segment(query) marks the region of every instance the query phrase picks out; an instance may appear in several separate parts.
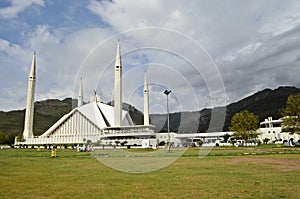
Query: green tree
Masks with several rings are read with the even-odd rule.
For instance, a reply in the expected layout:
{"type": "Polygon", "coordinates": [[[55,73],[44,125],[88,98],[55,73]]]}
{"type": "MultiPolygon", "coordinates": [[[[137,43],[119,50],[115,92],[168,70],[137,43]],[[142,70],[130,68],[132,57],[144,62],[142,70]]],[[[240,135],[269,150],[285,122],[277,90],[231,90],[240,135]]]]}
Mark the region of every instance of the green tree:
{"type": "Polygon", "coordinates": [[[17,142],[23,142],[26,140],[23,138],[23,134],[21,133],[20,132],[17,136],[17,140],[16,138],[17,142]]]}
{"type": "Polygon", "coordinates": [[[1,131],[0,132],[0,144],[4,144],[6,142],[6,138],[5,134],[1,131]]]}
{"type": "Polygon", "coordinates": [[[283,131],[294,133],[299,133],[300,129],[300,94],[295,94],[297,95],[290,95],[287,100],[286,107],[283,111],[283,124],[282,122],[283,131]]]}
{"type": "Polygon", "coordinates": [[[14,144],[15,140],[15,135],[13,134],[8,134],[7,136],[6,134],[6,139],[5,144],[7,144],[11,146],[14,144]]]}
{"type": "Polygon", "coordinates": [[[237,139],[241,139],[245,141],[245,142],[249,139],[257,138],[258,137],[258,133],[255,131],[257,130],[259,126],[258,125],[259,122],[258,117],[246,110],[243,111],[238,113],[237,113],[232,117],[231,124],[229,128],[230,130],[234,132],[233,136],[237,139]]]}
{"type": "Polygon", "coordinates": [[[200,148],[203,144],[203,141],[201,140],[198,141],[198,145],[200,148]]]}
{"type": "Polygon", "coordinates": [[[228,140],[231,136],[232,135],[226,134],[223,136],[225,142],[229,141],[228,140]]]}

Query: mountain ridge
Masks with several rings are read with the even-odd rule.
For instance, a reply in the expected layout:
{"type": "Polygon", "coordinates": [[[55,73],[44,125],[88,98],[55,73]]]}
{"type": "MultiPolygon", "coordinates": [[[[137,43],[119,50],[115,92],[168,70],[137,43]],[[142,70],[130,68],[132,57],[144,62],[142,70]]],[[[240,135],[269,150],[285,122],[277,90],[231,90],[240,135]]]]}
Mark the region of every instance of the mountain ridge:
{"type": "MultiPolygon", "coordinates": [[[[218,112],[217,108],[218,109],[226,108],[226,115],[222,131],[227,131],[230,124],[231,119],[234,114],[243,110],[247,110],[253,113],[258,116],[260,121],[262,121],[266,118],[270,116],[276,119],[281,117],[280,111],[285,107],[288,96],[294,94],[300,93],[300,89],[293,86],[281,86],[273,90],[268,88],[267,88],[257,92],[238,101],[231,103],[224,107],[206,108],[199,111],[188,112],[190,114],[192,115],[191,118],[195,118],[195,114],[199,115],[199,124],[197,132],[207,132],[209,125],[212,110],[218,112]]],[[[170,131],[176,131],[180,133],[184,133],[177,127],[181,126],[181,129],[187,129],[186,131],[194,130],[195,128],[191,129],[189,126],[193,124],[193,122],[189,123],[184,121],[189,120],[189,116],[185,117],[183,121],[178,122],[178,113],[170,113],[170,131]],[[175,126],[171,121],[177,121],[177,124],[175,126]]],[[[150,116],[154,124],[161,128],[156,131],[167,131],[166,120],[166,114],[152,114],[150,116]],[[163,116],[165,118],[163,123],[162,119],[163,121],[163,116]]],[[[188,114],[186,112],[181,112],[184,113],[188,114]]]]}

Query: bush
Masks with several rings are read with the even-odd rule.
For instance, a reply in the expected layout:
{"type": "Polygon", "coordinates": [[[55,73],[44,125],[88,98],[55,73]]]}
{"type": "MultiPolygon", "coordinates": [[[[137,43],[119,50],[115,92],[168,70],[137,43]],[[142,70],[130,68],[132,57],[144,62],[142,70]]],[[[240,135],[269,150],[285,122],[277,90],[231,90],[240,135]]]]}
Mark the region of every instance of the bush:
{"type": "Polygon", "coordinates": [[[129,143],[126,141],[122,142],[121,141],[121,146],[125,146],[125,144],[129,143]]]}
{"type": "Polygon", "coordinates": [[[198,146],[201,147],[203,143],[203,141],[201,140],[198,141],[198,146]]]}
{"type": "Polygon", "coordinates": [[[6,140],[6,137],[4,133],[0,131],[0,144],[4,144],[6,140]]]}
{"type": "Polygon", "coordinates": [[[236,140],[231,140],[230,142],[233,146],[237,141],[236,140]]]}
{"type": "Polygon", "coordinates": [[[261,146],[261,141],[259,139],[257,142],[258,147],[260,144],[261,146]]]}
{"type": "Polygon", "coordinates": [[[164,146],[166,144],[165,141],[161,141],[160,143],[159,141],[159,146],[164,146]]]}
{"type": "Polygon", "coordinates": [[[268,138],[264,138],[263,141],[264,144],[267,144],[268,143],[270,139],[268,138]]]}

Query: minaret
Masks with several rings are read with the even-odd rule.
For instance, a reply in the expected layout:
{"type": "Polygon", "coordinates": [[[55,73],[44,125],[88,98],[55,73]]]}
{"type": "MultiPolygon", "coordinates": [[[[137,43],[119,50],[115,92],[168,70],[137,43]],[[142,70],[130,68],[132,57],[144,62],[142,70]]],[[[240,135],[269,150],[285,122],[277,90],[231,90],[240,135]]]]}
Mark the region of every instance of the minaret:
{"type": "Polygon", "coordinates": [[[149,96],[148,85],[146,77],[146,72],[145,70],[144,85],[144,124],[145,126],[149,125],[149,96]]]}
{"type": "Polygon", "coordinates": [[[118,39],[117,50],[117,51],[115,63],[115,78],[114,97],[114,124],[116,127],[120,127],[121,126],[122,108],[122,67],[120,49],[120,44],[118,39]]]}
{"type": "Polygon", "coordinates": [[[81,77],[79,89],[78,102],[78,107],[81,107],[83,104],[83,88],[82,83],[82,79],[81,77]]]}
{"type": "Polygon", "coordinates": [[[34,106],[34,98],[35,90],[36,72],[36,53],[34,52],[32,63],[29,76],[28,85],[27,100],[26,107],[25,120],[23,136],[25,138],[31,138],[34,136],[33,133],[33,124],[34,106]]]}

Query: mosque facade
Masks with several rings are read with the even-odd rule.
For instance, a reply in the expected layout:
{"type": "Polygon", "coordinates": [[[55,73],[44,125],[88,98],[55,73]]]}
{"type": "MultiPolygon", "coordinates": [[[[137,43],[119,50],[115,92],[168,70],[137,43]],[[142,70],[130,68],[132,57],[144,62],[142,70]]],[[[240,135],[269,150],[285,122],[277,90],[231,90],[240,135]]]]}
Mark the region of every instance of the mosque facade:
{"type": "Polygon", "coordinates": [[[120,144],[124,146],[142,146],[142,143],[146,143],[150,146],[156,145],[156,141],[155,126],[149,124],[149,93],[145,73],[144,90],[144,125],[135,125],[132,120],[128,111],[122,110],[122,65],[119,40],[118,43],[114,70],[115,82],[114,91],[114,107],[101,102],[95,91],[88,104],[83,104],[83,90],[82,79],[80,82],[78,98],[78,106],[61,118],[40,136],[34,136],[33,128],[34,98],[36,79],[36,54],[34,54],[29,76],[25,120],[23,135],[23,140],[15,140],[15,146],[36,146],[71,145],[77,145],[91,143],[102,145],[111,145],[120,144]]]}

